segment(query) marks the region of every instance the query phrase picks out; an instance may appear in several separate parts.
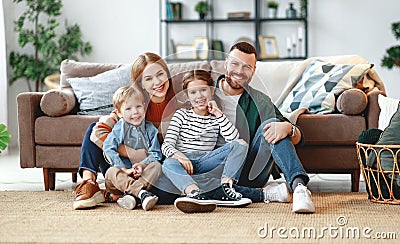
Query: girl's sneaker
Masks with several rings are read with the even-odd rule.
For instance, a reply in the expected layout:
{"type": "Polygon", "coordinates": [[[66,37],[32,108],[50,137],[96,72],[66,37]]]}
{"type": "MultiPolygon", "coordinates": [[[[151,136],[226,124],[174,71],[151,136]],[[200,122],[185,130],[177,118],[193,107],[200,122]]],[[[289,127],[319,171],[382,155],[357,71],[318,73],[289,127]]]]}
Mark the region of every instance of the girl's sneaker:
{"type": "Polygon", "coordinates": [[[214,201],[209,199],[202,194],[201,195],[199,190],[193,190],[192,192],[185,197],[181,197],[176,199],[174,203],[175,207],[181,211],[185,213],[200,213],[211,212],[215,210],[217,206],[215,202],[214,201]]]}
{"type": "Polygon", "coordinates": [[[136,206],[136,200],[134,196],[126,194],[127,195],[125,195],[117,200],[118,205],[122,207],[123,208],[130,210],[134,209],[136,206]]]}
{"type": "Polygon", "coordinates": [[[232,185],[228,183],[222,183],[221,186],[214,190],[210,192],[205,193],[205,194],[208,198],[213,200],[218,206],[227,207],[243,207],[248,205],[252,203],[251,199],[241,197],[243,195],[237,192],[236,192],[232,185]]]}

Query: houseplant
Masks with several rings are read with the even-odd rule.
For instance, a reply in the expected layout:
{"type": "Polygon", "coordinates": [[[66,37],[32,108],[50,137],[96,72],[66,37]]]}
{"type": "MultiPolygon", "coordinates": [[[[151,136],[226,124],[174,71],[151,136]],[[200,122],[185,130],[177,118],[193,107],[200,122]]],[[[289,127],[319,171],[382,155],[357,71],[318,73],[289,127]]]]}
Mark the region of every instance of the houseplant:
{"type": "MultiPolygon", "coordinates": [[[[400,68],[400,45],[396,45],[386,49],[386,54],[381,61],[381,66],[389,68],[387,69],[392,69],[396,64],[398,68],[399,66],[400,68]]],[[[398,22],[394,22],[391,27],[394,37],[395,35],[396,40],[400,40],[400,21],[398,22]]]]}
{"type": "Polygon", "coordinates": [[[11,137],[11,136],[8,131],[6,126],[4,124],[0,124],[0,153],[4,150],[5,150],[8,144],[11,137]]]}
{"type": "Polygon", "coordinates": [[[273,0],[269,0],[267,3],[268,15],[268,17],[272,18],[276,18],[277,16],[277,10],[279,6],[279,3],[277,1],[273,0]]]}
{"type": "Polygon", "coordinates": [[[200,19],[204,19],[210,9],[210,7],[207,2],[208,1],[199,1],[195,6],[194,10],[199,13],[199,17],[200,19]]]}
{"type": "Polygon", "coordinates": [[[16,81],[22,79],[26,80],[30,91],[32,91],[31,82],[34,82],[35,86],[34,91],[40,91],[42,82],[46,76],[58,72],[61,61],[67,58],[72,59],[77,59],[77,54],[86,55],[91,53],[92,47],[89,42],[83,42],[80,28],[78,24],[69,25],[66,20],[65,25],[65,31],[63,34],[58,28],[60,25],[57,18],[61,15],[62,4],[61,0],[12,0],[18,4],[23,3],[27,8],[15,22],[15,30],[18,34],[18,43],[22,50],[21,52],[15,51],[11,52],[9,58],[11,67],[13,71],[13,75],[9,83],[12,84],[16,81]]]}

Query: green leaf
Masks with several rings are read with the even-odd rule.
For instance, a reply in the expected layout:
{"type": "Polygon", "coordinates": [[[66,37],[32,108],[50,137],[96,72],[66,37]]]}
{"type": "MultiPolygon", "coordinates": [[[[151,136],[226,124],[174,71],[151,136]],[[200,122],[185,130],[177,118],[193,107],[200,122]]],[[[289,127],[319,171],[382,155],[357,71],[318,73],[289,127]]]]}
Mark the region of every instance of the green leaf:
{"type": "Polygon", "coordinates": [[[10,140],[11,136],[8,131],[6,126],[4,124],[0,124],[0,152],[6,148],[10,140]]]}

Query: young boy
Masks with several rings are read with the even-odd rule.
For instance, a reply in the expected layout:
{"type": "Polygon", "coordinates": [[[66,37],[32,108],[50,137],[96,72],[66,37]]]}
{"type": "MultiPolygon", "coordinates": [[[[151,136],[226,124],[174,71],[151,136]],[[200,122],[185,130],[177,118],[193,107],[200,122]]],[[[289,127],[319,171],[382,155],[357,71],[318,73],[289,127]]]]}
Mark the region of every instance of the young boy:
{"type": "Polygon", "coordinates": [[[136,198],[140,199],[143,210],[151,210],[158,200],[158,197],[147,191],[159,176],[161,172],[161,165],[159,162],[162,158],[159,142],[157,138],[158,131],[152,123],[144,120],[145,116],[145,104],[143,94],[131,85],[126,87],[122,87],[116,91],[113,97],[113,103],[118,115],[121,119],[116,123],[111,132],[105,140],[103,149],[106,160],[112,165],[107,171],[105,175],[105,184],[108,191],[113,194],[118,195],[124,194],[123,198],[118,198],[117,203],[122,207],[128,209],[134,209],[136,206],[136,198]],[[137,152],[145,150],[147,157],[140,162],[132,164],[130,158],[135,158],[135,155],[131,155],[127,158],[119,155],[118,150],[122,144],[135,149],[137,152]]]}

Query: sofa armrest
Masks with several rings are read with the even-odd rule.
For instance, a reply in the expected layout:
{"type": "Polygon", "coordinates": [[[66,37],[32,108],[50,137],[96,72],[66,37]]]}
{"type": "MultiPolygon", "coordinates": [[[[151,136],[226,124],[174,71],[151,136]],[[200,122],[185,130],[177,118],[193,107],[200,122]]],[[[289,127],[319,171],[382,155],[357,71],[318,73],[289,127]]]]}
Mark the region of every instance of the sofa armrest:
{"type": "Polygon", "coordinates": [[[368,104],[368,99],[366,94],[361,90],[356,88],[352,88],[347,90],[340,94],[337,100],[336,105],[338,111],[343,114],[348,115],[356,115],[360,114],[365,111],[366,108],[368,104]]]}
{"type": "Polygon", "coordinates": [[[64,115],[68,114],[73,110],[77,103],[76,98],[72,89],[70,88],[66,88],[61,90],[50,90],[43,95],[40,102],[40,106],[42,111],[47,115],[51,117],[55,117],[64,115]]]}
{"type": "Polygon", "coordinates": [[[20,163],[21,168],[32,168],[36,166],[35,153],[35,121],[39,116],[43,116],[44,114],[40,108],[40,102],[42,97],[44,93],[34,92],[27,92],[21,93],[17,96],[18,121],[19,137],[20,163]]]}
{"type": "Polygon", "coordinates": [[[386,96],[385,92],[383,91],[382,91],[375,90],[368,93],[367,92],[368,102],[368,106],[366,111],[367,119],[367,128],[370,129],[374,128],[378,128],[379,115],[381,110],[380,109],[378,101],[378,95],[381,94],[385,96],[386,96]]]}

